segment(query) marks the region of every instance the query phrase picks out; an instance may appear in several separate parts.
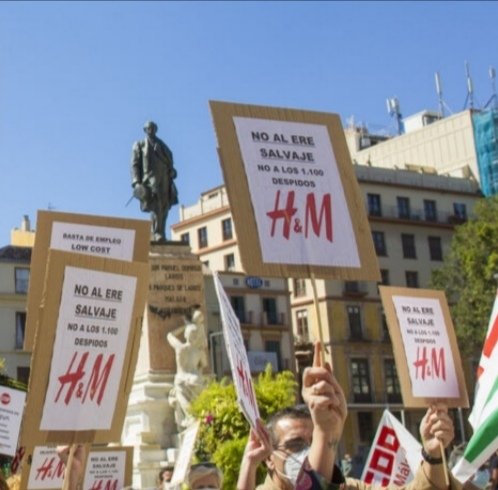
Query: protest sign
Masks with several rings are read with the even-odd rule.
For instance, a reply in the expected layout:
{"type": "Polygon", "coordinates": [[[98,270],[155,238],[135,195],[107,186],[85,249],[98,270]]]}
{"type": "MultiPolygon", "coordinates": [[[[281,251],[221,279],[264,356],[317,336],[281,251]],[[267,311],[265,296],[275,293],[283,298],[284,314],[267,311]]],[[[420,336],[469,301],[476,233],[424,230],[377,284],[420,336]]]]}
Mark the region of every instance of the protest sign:
{"type": "Polygon", "coordinates": [[[412,480],[422,460],[421,453],[422,446],[402,424],[386,408],[382,416],[361,476],[361,480],[369,484],[378,484],[383,486],[394,485],[399,487],[404,486],[412,480]]]}
{"type": "Polygon", "coordinates": [[[15,456],[16,452],[24,406],[26,395],[27,392],[0,385],[0,453],[9,456],[15,456]]]}
{"type": "Polygon", "coordinates": [[[215,287],[220,307],[224,340],[230,363],[232,375],[237,395],[237,399],[239,406],[252,427],[256,427],[256,421],[259,417],[259,410],[257,405],[256,398],[251,376],[251,371],[240,327],[240,323],[232,307],[217,273],[213,274],[215,287]]]}
{"type": "Polygon", "coordinates": [[[54,443],[86,443],[119,440],[136,363],[141,331],[141,321],[147,293],[149,268],[147,263],[131,262],[51,250],[49,254],[43,312],[40,325],[44,335],[37,336],[31,364],[31,374],[21,437],[23,445],[32,446],[54,443]]]}
{"type": "Polygon", "coordinates": [[[182,435],[182,439],[179,451],[176,460],[174,470],[171,481],[166,486],[166,488],[172,488],[185,482],[187,477],[187,473],[190,466],[190,463],[200,425],[200,421],[196,421],[185,430],[182,435]]]}
{"type": "Polygon", "coordinates": [[[38,317],[38,311],[42,297],[48,253],[48,249],[53,249],[129,261],[147,262],[149,249],[150,222],[146,221],[67,213],[43,211],[38,211],[35,242],[32,252],[27,307],[27,314],[25,330],[24,349],[32,352],[38,317]]]}
{"type": "MultiPolygon", "coordinates": [[[[81,490],[118,490],[131,485],[132,473],[133,448],[121,446],[105,447],[91,447],[84,464],[83,485],[81,490]]],[[[58,457],[56,446],[37,446],[30,451],[30,457],[25,460],[21,477],[21,490],[59,490],[63,487],[64,481],[65,463],[58,457]]]]}
{"type": "Polygon", "coordinates": [[[246,273],[265,276],[292,277],[342,278],[348,280],[380,280],[380,274],[364,205],[349,154],[339,116],[334,114],[246,105],[210,101],[218,142],[219,154],[236,230],[242,262],[246,273]]]}
{"type": "Polygon", "coordinates": [[[380,286],[379,288],[393,345],[393,349],[404,403],[408,407],[426,407],[438,400],[444,401],[449,407],[468,407],[468,398],[461,361],[453,325],[444,293],[443,291],[380,286]]]}

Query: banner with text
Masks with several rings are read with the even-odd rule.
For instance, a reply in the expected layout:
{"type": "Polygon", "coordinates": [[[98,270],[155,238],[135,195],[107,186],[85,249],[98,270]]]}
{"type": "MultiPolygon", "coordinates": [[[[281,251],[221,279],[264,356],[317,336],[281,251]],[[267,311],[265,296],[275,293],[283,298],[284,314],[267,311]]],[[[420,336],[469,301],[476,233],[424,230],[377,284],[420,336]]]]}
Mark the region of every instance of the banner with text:
{"type": "Polygon", "coordinates": [[[286,277],[309,277],[311,271],[317,277],[375,280],[380,278],[377,259],[361,195],[349,154],[339,117],[333,114],[233,104],[211,101],[211,105],[219,146],[219,152],[245,271],[251,274],[286,277]]]}
{"type": "Polygon", "coordinates": [[[222,322],[224,340],[230,363],[232,375],[237,395],[237,399],[240,407],[246,418],[252,427],[256,427],[256,420],[260,417],[251,376],[251,371],[242,335],[239,321],[224,290],[223,286],[216,271],[213,275],[215,287],[219,303],[222,322]]]}
{"type": "Polygon", "coordinates": [[[119,261],[50,250],[47,272],[48,280],[41,326],[45,335],[37,337],[32,358],[31,375],[23,427],[23,444],[29,446],[42,445],[49,441],[61,443],[84,442],[105,442],[119,439],[139,346],[141,324],[148,284],[148,265],[144,263],[119,261]]]}
{"type": "Polygon", "coordinates": [[[412,480],[421,462],[421,445],[403,425],[386,408],[382,416],[361,476],[361,480],[369,484],[376,484],[384,486],[393,485],[400,487],[404,486],[412,480]]]}
{"type": "Polygon", "coordinates": [[[27,392],[0,385],[0,453],[9,456],[15,456],[19,437],[21,423],[26,395],[27,392]]]}
{"type": "Polygon", "coordinates": [[[468,407],[468,398],[460,356],[453,325],[445,296],[442,291],[380,286],[379,288],[391,338],[405,407],[426,407],[435,400],[443,400],[451,407],[468,407]]]}

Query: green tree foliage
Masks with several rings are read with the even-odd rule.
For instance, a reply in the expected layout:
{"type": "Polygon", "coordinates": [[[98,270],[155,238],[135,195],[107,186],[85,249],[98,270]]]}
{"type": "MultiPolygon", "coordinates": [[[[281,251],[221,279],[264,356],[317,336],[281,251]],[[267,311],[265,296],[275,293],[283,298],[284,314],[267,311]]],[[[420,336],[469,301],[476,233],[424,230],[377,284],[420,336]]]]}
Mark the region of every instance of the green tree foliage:
{"type": "Polygon", "coordinates": [[[490,316],[497,287],[495,276],[498,272],[498,195],[491,198],[480,199],[476,204],[474,211],[475,217],[464,224],[457,227],[452,240],[450,252],[445,258],[442,268],[433,272],[431,281],[432,287],[445,290],[449,302],[459,344],[462,353],[466,356],[481,351],[490,316]]]}
{"type": "MultiPolygon", "coordinates": [[[[213,461],[221,468],[224,474],[224,488],[230,489],[235,488],[243,452],[249,433],[249,425],[238,408],[234,386],[232,382],[226,378],[219,382],[213,381],[191,405],[191,412],[201,423],[196,448],[196,459],[200,461],[213,461]]],[[[273,375],[270,364],[267,368],[254,382],[256,397],[261,417],[264,421],[272,414],[281,409],[295,404],[297,384],[293,373],[287,370],[273,375]]],[[[264,472],[260,468],[259,481],[263,478],[264,472]]]]}

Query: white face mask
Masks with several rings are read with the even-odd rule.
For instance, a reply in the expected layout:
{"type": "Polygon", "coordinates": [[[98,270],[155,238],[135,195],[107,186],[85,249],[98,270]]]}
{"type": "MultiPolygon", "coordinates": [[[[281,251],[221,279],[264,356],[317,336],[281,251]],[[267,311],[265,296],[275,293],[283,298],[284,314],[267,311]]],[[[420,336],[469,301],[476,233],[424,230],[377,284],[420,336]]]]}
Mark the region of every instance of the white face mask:
{"type": "Polygon", "coordinates": [[[303,464],[309,453],[310,447],[304,449],[297,453],[292,454],[288,456],[284,464],[284,473],[288,479],[292,482],[293,486],[297,485],[297,480],[303,464]]]}

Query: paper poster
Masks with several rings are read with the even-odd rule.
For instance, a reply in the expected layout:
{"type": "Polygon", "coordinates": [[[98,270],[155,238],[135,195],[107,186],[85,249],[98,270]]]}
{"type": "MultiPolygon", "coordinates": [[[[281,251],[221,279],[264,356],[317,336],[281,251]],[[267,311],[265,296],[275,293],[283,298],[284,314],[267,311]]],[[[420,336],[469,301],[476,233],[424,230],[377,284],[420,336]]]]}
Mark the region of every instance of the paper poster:
{"type": "Polygon", "coordinates": [[[311,272],[318,278],[377,280],[380,276],[377,260],[361,193],[351,161],[340,119],[337,115],[333,114],[211,101],[210,103],[218,139],[220,160],[235,226],[244,269],[247,274],[282,277],[310,277],[311,272]]]}
{"type": "Polygon", "coordinates": [[[362,473],[361,480],[366,483],[387,486],[391,484],[399,487],[403,487],[412,480],[422,460],[421,453],[422,446],[412,435],[388,410],[385,410],[381,419],[362,473]]]}
{"type": "Polygon", "coordinates": [[[379,286],[380,292],[393,345],[393,350],[400,382],[404,405],[408,407],[425,407],[438,400],[442,400],[450,407],[457,406],[461,407],[468,406],[468,397],[456,338],[444,291],[379,286]]]}
{"type": "Polygon", "coordinates": [[[183,437],[176,461],[174,470],[171,481],[166,486],[166,488],[172,488],[185,482],[187,477],[187,475],[197,436],[200,425],[200,421],[197,421],[184,430],[183,437]]]}
{"type": "Polygon", "coordinates": [[[326,126],[322,125],[251,118],[233,117],[251,194],[264,262],[329,266],[360,267],[358,248],[334,153],[326,126]]]}
{"type": "Polygon", "coordinates": [[[83,490],[122,490],[128,483],[125,478],[125,473],[127,454],[124,450],[114,450],[108,447],[106,451],[90,451],[87,461],[83,483],[83,490]]]}
{"type": "Polygon", "coordinates": [[[44,490],[59,489],[63,486],[65,466],[57,454],[56,447],[44,446],[36,446],[33,451],[28,479],[27,489],[32,490],[44,490]]]}
{"type": "Polygon", "coordinates": [[[417,397],[452,398],[458,398],[460,394],[451,348],[439,301],[431,298],[413,298],[401,296],[392,296],[397,315],[409,368],[409,372],[413,395],[417,397]]]}
{"type": "Polygon", "coordinates": [[[34,345],[34,340],[39,319],[39,310],[41,306],[49,249],[59,250],[71,253],[129,261],[147,262],[150,243],[150,222],[138,220],[38,210],[37,218],[37,227],[34,247],[32,251],[24,344],[24,350],[32,352],[34,345]]]}
{"type": "Polygon", "coordinates": [[[136,277],[68,266],[65,270],[60,307],[48,387],[40,426],[41,430],[76,430],[107,429],[111,426],[129,333],[136,286],[136,277]]]}
{"type": "Polygon", "coordinates": [[[242,411],[252,427],[256,427],[256,421],[260,416],[251,375],[251,371],[240,327],[240,323],[230,303],[230,301],[224,290],[216,271],[213,275],[215,287],[219,303],[222,322],[224,340],[230,363],[232,375],[237,395],[237,400],[242,411]]]}
{"type": "Polygon", "coordinates": [[[26,396],[26,392],[8,387],[0,385],[0,453],[11,457],[15,456],[16,452],[24,406],[26,396]]]}
{"type": "Polygon", "coordinates": [[[60,250],[112,258],[132,261],[136,233],[134,229],[116,228],[54,221],[52,225],[50,248],[60,250]]]}

